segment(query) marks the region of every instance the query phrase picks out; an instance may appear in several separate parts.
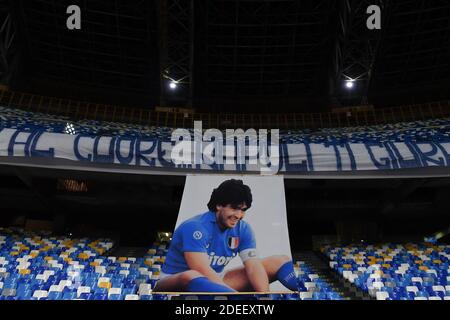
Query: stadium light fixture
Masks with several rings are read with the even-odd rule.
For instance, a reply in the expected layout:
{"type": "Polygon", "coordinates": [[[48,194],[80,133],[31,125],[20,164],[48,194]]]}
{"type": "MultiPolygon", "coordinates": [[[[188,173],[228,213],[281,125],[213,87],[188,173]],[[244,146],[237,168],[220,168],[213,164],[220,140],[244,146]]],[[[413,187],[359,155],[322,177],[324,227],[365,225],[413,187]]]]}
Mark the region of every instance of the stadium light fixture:
{"type": "Polygon", "coordinates": [[[352,89],[354,86],[354,80],[348,80],[345,85],[347,89],[352,89]]]}
{"type": "Polygon", "coordinates": [[[175,81],[171,81],[169,85],[170,89],[175,90],[177,87],[178,86],[176,82],[175,81]]]}

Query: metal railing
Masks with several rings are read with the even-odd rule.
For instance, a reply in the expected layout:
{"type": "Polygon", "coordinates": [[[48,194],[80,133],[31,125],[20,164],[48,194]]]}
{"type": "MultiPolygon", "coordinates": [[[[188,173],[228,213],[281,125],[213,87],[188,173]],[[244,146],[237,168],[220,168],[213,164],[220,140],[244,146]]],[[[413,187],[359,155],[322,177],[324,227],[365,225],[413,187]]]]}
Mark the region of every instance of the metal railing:
{"type": "Polygon", "coordinates": [[[240,114],[218,113],[183,113],[157,111],[138,108],[91,103],[37,95],[6,90],[0,90],[0,106],[69,117],[75,121],[84,119],[137,124],[150,126],[180,128],[192,128],[194,121],[202,121],[204,128],[216,128],[220,129],[233,128],[240,128],[244,129],[253,128],[304,129],[333,128],[363,126],[423,120],[438,118],[450,117],[450,101],[443,101],[421,104],[407,105],[389,108],[359,111],[354,111],[349,115],[345,113],[292,113],[270,114],[240,114]]]}

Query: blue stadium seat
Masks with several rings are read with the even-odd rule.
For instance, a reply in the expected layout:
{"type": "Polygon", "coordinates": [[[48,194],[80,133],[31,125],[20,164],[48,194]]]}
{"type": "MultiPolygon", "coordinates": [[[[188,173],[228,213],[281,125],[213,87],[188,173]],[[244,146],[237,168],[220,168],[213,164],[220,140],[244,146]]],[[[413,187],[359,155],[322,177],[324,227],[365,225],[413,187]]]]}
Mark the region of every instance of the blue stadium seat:
{"type": "Polygon", "coordinates": [[[52,291],[54,292],[49,292],[48,296],[48,300],[62,300],[63,298],[63,294],[60,292],[52,291]]]}

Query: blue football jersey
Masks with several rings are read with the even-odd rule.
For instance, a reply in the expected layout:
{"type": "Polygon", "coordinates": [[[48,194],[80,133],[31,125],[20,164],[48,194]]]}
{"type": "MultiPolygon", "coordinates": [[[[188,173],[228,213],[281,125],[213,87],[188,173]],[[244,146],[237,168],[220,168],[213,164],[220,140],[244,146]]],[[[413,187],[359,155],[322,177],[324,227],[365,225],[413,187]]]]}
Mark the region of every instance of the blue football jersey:
{"type": "Polygon", "coordinates": [[[248,223],[242,220],[238,222],[236,226],[232,228],[221,230],[217,224],[215,212],[208,211],[206,213],[198,215],[185,221],[175,230],[162,271],[167,274],[173,274],[190,270],[185,260],[184,255],[185,252],[204,252],[209,256],[211,268],[218,273],[222,272],[226,265],[241,252],[248,249],[256,249],[256,243],[253,231],[248,223]]]}

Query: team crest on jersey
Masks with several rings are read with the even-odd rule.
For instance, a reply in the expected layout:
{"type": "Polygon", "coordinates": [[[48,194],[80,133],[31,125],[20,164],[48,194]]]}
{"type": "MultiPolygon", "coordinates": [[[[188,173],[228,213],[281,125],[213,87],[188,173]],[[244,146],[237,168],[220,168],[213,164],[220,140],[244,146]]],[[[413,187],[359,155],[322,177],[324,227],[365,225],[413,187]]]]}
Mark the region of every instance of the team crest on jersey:
{"type": "Polygon", "coordinates": [[[199,231],[195,231],[193,234],[194,239],[199,240],[203,237],[203,234],[199,231]]]}
{"type": "Polygon", "coordinates": [[[238,248],[239,242],[239,237],[228,237],[228,245],[230,249],[234,249],[238,248]]]}

